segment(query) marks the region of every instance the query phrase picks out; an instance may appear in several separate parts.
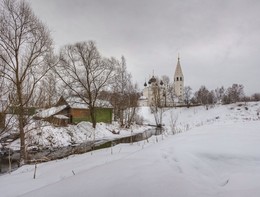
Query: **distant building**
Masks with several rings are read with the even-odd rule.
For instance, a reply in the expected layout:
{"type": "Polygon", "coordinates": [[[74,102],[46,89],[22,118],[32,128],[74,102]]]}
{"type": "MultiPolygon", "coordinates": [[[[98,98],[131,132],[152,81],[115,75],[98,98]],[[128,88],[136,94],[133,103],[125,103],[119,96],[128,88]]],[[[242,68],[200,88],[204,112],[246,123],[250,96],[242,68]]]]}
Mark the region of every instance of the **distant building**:
{"type": "Polygon", "coordinates": [[[149,80],[147,85],[146,81],[144,85],[145,87],[143,91],[143,95],[139,100],[139,104],[142,106],[149,106],[156,102],[158,102],[158,99],[160,99],[160,103],[163,107],[165,105],[164,101],[166,101],[166,89],[164,85],[163,81],[160,81],[153,76],[149,80]]]}
{"type": "Polygon", "coordinates": [[[160,100],[162,106],[172,106],[180,104],[183,104],[184,83],[184,76],[181,67],[180,63],[180,59],[178,56],[178,59],[175,71],[173,78],[173,87],[171,88],[166,86],[163,82],[163,81],[159,80],[153,75],[148,81],[148,83],[144,83],[143,95],[140,97],[139,101],[139,105],[142,106],[151,106],[152,103],[156,101],[155,95],[159,96],[160,100]],[[170,90],[174,92],[171,92],[170,96],[168,95],[170,90]]]}
{"type": "Polygon", "coordinates": [[[184,77],[181,67],[180,63],[180,59],[178,56],[178,60],[177,65],[175,70],[174,79],[174,91],[179,103],[182,103],[183,101],[184,85],[184,77]]]}

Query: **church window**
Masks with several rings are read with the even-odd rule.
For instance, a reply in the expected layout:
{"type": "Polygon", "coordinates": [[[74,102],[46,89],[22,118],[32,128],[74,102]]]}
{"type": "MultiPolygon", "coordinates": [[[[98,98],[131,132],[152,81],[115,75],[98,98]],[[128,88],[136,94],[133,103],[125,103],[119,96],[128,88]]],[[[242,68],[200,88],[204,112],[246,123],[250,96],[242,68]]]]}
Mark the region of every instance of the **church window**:
{"type": "Polygon", "coordinates": [[[179,78],[177,76],[176,80],[179,81],[179,78]]]}
{"type": "Polygon", "coordinates": [[[182,77],[180,77],[180,81],[182,81],[182,77]]]}

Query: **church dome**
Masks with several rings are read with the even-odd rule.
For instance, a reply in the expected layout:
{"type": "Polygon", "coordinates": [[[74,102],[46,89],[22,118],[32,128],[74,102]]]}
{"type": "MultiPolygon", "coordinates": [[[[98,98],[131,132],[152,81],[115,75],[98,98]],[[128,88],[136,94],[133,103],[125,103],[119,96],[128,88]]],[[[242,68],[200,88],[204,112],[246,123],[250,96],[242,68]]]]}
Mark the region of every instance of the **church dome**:
{"type": "Polygon", "coordinates": [[[153,76],[148,82],[148,84],[155,83],[157,81],[155,77],[153,76]]]}
{"type": "Polygon", "coordinates": [[[161,79],[160,84],[161,86],[164,85],[163,81],[161,79]]]}

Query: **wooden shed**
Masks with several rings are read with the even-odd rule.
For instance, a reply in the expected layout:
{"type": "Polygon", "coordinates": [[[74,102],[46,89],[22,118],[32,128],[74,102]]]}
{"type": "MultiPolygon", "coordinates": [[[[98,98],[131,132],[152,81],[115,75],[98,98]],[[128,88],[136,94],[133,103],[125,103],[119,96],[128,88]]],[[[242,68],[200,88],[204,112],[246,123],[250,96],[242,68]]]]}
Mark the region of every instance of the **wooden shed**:
{"type": "Polygon", "coordinates": [[[70,123],[69,119],[68,106],[66,105],[60,105],[62,106],[53,107],[46,109],[38,113],[33,117],[36,119],[42,119],[51,123],[55,125],[56,126],[67,126],[69,122],[70,123]]]}
{"type": "MultiPolygon", "coordinates": [[[[89,109],[87,105],[83,100],[78,97],[71,97],[67,98],[61,97],[58,101],[55,107],[50,108],[43,111],[35,115],[35,118],[42,119],[52,123],[57,126],[67,126],[67,124],[76,124],[82,121],[91,121],[89,109]]],[[[106,101],[99,100],[98,99],[96,109],[95,107],[96,113],[96,118],[97,122],[99,122],[112,123],[113,115],[113,108],[110,104],[110,103],[106,101]]]]}
{"type": "MultiPolygon", "coordinates": [[[[68,112],[70,119],[70,123],[72,123],[76,124],[82,121],[91,121],[90,114],[90,112],[88,106],[81,98],[74,96],[75,97],[70,97],[66,98],[62,97],[60,98],[56,105],[57,106],[67,105],[68,107],[68,112]]],[[[96,103],[96,109],[95,107],[96,112],[96,116],[97,122],[99,122],[112,123],[113,115],[113,108],[111,104],[107,101],[102,100],[98,100],[96,103]]]]}

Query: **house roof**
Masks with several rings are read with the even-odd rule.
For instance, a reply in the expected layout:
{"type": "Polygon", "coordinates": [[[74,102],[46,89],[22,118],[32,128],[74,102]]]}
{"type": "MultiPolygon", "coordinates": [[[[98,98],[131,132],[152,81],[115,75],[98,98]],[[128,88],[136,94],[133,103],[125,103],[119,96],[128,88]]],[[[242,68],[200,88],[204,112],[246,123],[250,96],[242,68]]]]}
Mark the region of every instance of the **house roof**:
{"type": "Polygon", "coordinates": [[[97,101],[96,99],[96,107],[107,108],[113,108],[113,107],[110,103],[109,101],[103,100],[98,99],[97,101]]]}
{"type": "Polygon", "coordinates": [[[55,118],[62,119],[68,119],[70,118],[64,115],[56,114],[58,115],[54,115],[55,118]]]}
{"type": "MultiPolygon", "coordinates": [[[[89,108],[85,101],[81,98],[76,96],[73,96],[69,97],[63,100],[65,101],[64,105],[65,103],[70,107],[76,109],[87,109],[89,108]]],[[[96,100],[95,107],[106,108],[113,108],[112,106],[109,102],[104,100],[98,100],[100,99],[96,100]]]]}
{"type": "Polygon", "coordinates": [[[66,103],[72,108],[81,109],[88,109],[88,106],[84,100],[79,97],[69,97],[65,99],[66,103]]]}
{"type": "Polygon", "coordinates": [[[60,105],[62,106],[52,107],[50,108],[42,111],[36,114],[35,117],[44,118],[46,118],[54,115],[65,109],[67,106],[68,105],[60,105]]]}

